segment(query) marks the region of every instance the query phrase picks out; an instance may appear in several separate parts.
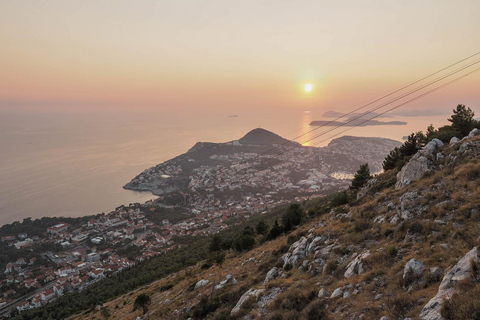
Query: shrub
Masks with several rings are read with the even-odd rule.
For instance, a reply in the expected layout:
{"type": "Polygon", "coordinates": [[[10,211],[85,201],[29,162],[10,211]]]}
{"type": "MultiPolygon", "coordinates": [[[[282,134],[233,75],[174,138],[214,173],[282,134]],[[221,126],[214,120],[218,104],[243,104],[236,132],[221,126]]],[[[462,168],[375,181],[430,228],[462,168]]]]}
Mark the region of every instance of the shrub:
{"type": "Polygon", "coordinates": [[[389,255],[392,256],[396,256],[398,253],[398,248],[395,246],[389,246],[387,250],[389,255]]]}
{"type": "Polygon", "coordinates": [[[342,205],[348,204],[348,196],[346,191],[342,191],[344,192],[337,193],[333,198],[331,202],[334,207],[342,205]]]}

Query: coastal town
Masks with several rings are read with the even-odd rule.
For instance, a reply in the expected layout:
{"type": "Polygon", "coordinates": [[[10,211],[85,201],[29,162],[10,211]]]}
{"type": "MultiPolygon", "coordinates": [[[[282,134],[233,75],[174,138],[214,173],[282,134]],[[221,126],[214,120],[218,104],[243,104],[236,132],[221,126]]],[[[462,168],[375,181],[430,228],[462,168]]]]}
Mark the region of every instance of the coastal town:
{"type": "MultiPolygon", "coordinates": [[[[7,310],[23,311],[41,306],[67,293],[84,289],[111,274],[117,273],[138,263],[182,246],[174,240],[183,236],[208,236],[228,227],[228,225],[247,219],[256,214],[261,214],[270,208],[289,203],[287,200],[274,201],[269,197],[258,196],[231,203],[227,206],[220,206],[217,200],[209,199],[198,203],[196,208],[184,214],[180,221],[173,223],[166,218],[156,223],[148,217],[158,209],[173,210],[161,203],[160,199],[142,204],[132,204],[128,207],[122,206],[109,213],[90,217],[87,221],[78,224],[58,223],[47,228],[42,236],[30,236],[25,233],[1,237],[1,244],[11,250],[31,249],[31,258],[21,257],[2,266],[4,275],[0,283],[0,312],[8,314],[7,310]],[[48,246],[56,250],[39,251],[39,249],[48,246]]],[[[303,201],[317,196],[297,197],[296,201],[303,201]]]]}

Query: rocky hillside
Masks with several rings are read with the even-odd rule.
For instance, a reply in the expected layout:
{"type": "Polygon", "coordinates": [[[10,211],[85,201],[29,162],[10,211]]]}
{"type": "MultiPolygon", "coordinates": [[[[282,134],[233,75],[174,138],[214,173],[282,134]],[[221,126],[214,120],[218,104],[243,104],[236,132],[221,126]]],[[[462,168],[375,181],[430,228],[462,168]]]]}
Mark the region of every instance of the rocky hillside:
{"type": "Polygon", "coordinates": [[[247,252],[224,251],[226,259],[216,264],[201,263],[116,299],[76,317],[76,319],[303,319],[477,319],[480,311],[478,296],[480,292],[480,253],[477,248],[480,240],[480,137],[476,137],[479,131],[474,131],[463,140],[453,139],[449,145],[434,140],[416,154],[400,172],[389,171],[376,177],[359,193],[359,200],[351,195],[339,206],[338,196],[316,200],[304,204],[307,214],[302,224],[292,232],[269,241],[256,240],[262,243],[247,252]],[[141,292],[146,294],[152,299],[145,314],[140,310],[134,310],[134,302],[141,292]]]}

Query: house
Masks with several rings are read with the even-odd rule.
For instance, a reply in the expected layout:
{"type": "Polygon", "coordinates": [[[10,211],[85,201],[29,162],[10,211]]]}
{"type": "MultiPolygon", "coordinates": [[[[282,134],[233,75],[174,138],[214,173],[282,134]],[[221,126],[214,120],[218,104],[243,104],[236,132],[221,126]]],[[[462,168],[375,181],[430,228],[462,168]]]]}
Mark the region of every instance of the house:
{"type": "Polygon", "coordinates": [[[23,302],[16,307],[18,311],[24,311],[30,309],[30,303],[27,301],[25,301],[23,302]]]}
{"type": "Polygon", "coordinates": [[[62,296],[64,293],[64,285],[54,285],[53,288],[54,291],[57,296],[62,296]]]}
{"type": "Polygon", "coordinates": [[[16,262],[18,265],[25,265],[26,263],[25,259],[22,257],[20,258],[18,258],[16,262]]]}
{"type": "Polygon", "coordinates": [[[4,293],[4,297],[7,298],[5,297],[11,296],[17,293],[16,292],[14,289],[11,289],[9,290],[4,293]]]}
{"type": "Polygon", "coordinates": [[[49,288],[41,292],[41,300],[44,301],[49,301],[55,298],[55,291],[51,288],[49,288]]]}
{"type": "Polygon", "coordinates": [[[40,307],[41,305],[41,295],[37,295],[33,297],[31,302],[30,304],[31,308],[33,308],[40,307]]]}
{"type": "Polygon", "coordinates": [[[6,237],[2,237],[1,240],[3,242],[14,242],[16,240],[15,236],[4,236],[6,237]]]}
{"type": "Polygon", "coordinates": [[[69,229],[68,228],[71,226],[67,223],[61,223],[56,225],[55,225],[51,227],[47,228],[47,232],[51,234],[55,234],[55,235],[65,231],[69,229]]]}
{"type": "Polygon", "coordinates": [[[104,272],[104,270],[100,269],[95,269],[93,270],[88,274],[95,279],[100,279],[105,277],[104,272]]]}
{"type": "Polygon", "coordinates": [[[37,286],[37,281],[33,279],[26,279],[25,282],[25,287],[28,288],[34,287],[37,286]]]}
{"type": "Polygon", "coordinates": [[[6,265],[6,269],[4,273],[8,273],[12,272],[12,265],[13,264],[9,263],[6,265]]]}

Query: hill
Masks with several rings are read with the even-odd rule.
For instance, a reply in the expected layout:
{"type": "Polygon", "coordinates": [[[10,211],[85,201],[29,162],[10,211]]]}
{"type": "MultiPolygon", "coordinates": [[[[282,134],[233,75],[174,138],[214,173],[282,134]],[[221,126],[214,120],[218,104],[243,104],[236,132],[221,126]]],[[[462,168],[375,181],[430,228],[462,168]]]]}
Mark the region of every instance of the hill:
{"type": "Polygon", "coordinates": [[[199,212],[211,213],[213,202],[216,208],[235,209],[235,214],[252,211],[251,207],[260,212],[285,203],[296,197],[308,197],[335,192],[348,186],[349,180],[361,164],[368,162],[372,172],[379,172],[383,160],[390,150],[401,144],[397,141],[380,138],[346,137],[335,139],[326,148],[307,147],[287,140],[269,131],[257,128],[251,131],[238,140],[222,143],[198,142],[187,152],[152,168],[147,169],[127,183],[123,188],[140,191],[149,191],[163,198],[159,200],[168,205],[182,206],[192,213],[199,212]]]}
{"type": "MultiPolygon", "coordinates": [[[[478,231],[480,227],[480,137],[476,137],[477,131],[461,141],[453,140],[449,145],[434,140],[411,158],[401,171],[391,170],[374,177],[358,195],[352,194],[345,198],[340,194],[303,203],[304,221],[297,229],[271,240],[260,235],[254,236],[260,244],[251,250],[233,251],[224,249],[225,261],[217,264],[205,261],[108,302],[100,309],[79,316],[75,319],[97,319],[108,313],[110,319],[233,319],[441,319],[469,319],[480,311],[476,294],[480,293],[479,272],[480,259],[478,231]],[[141,293],[147,294],[153,300],[144,316],[140,310],[132,311],[135,298],[141,293]],[[422,157],[428,160],[428,166],[417,166],[416,162],[424,163],[422,157]]],[[[277,219],[277,213],[273,212],[264,218],[277,219]]],[[[230,236],[220,233],[225,240],[230,236]]]]}
{"type": "Polygon", "coordinates": [[[237,141],[243,145],[266,145],[271,146],[292,143],[291,141],[287,140],[276,134],[264,129],[260,128],[256,128],[249,132],[244,136],[237,141]]]}

